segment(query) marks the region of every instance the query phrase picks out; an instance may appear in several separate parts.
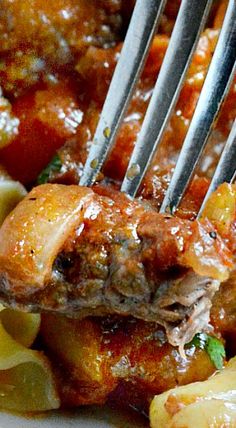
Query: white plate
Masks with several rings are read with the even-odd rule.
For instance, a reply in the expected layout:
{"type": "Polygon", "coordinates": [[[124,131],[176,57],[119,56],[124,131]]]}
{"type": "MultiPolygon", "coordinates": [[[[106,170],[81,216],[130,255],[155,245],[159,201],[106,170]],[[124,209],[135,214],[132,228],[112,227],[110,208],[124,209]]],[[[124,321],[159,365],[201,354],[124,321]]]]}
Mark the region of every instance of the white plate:
{"type": "Polygon", "coordinates": [[[80,409],[76,412],[52,412],[33,418],[27,418],[18,416],[3,412],[0,413],[0,428],[135,428],[147,428],[149,424],[146,424],[133,415],[128,416],[120,415],[116,412],[106,407],[101,410],[101,408],[90,407],[85,409],[80,409]]]}

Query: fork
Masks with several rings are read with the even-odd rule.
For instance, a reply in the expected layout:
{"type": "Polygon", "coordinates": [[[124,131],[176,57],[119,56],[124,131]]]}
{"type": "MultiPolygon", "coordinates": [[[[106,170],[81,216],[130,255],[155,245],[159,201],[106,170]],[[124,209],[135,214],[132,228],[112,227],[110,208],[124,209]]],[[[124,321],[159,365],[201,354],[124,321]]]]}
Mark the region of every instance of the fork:
{"type": "MultiPolygon", "coordinates": [[[[197,43],[205,24],[212,5],[212,0],[182,0],[180,8],[165,57],[134,149],[120,190],[131,197],[135,197],[140,185],[154,154],[157,149],[176,103],[197,43]]],[[[120,57],[113,76],[91,147],[80,181],[80,185],[89,186],[93,184],[113,145],[118,131],[146,59],[149,49],[157,28],[166,0],[137,0],[121,53],[120,57]]],[[[163,202],[160,211],[174,213],[180,202],[193,175],[195,167],[207,142],[222,104],[228,92],[236,70],[236,0],[229,0],[228,6],[218,41],[188,132],[185,139],[170,183],[163,202]]],[[[225,181],[232,182],[234,178],[236,169],[236,120],[235,120],[209,188],[198,215],[200,215],[206,201],[211,192],[216,189],[218,185],[225,181]]]]}

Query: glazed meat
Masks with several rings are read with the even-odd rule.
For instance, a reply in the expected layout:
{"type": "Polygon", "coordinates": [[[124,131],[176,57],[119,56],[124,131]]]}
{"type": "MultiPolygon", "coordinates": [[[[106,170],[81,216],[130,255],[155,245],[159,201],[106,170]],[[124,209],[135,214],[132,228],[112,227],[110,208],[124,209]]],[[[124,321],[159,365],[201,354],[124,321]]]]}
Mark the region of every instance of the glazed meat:
{"type": "Polygon", "coordinates": [[[26,312],[40,312],[41,326],[33,349],[38,349],[50,359],[50,369],[54,374],[62,406],[76,406],[109,402],[146,411],[154,395],[176,386],[205,379],[215,371],[216,363],[209,352],[190,341],[196,333],[205,332],[204,336],[225,342],[226,358],[235,354],[236,310],[235,302],[236,186],[224,184],[212,195],[201,218],[196,218],[215,166],[235,117],[236,85],[232,86],[193,180],[174,216],[158,213],[197,103],[217,41],[228,1],[215,1],[206,28],[201,36],[177,103],[158,149],[140,187],[137,199],[131,200],[118,190],[142,124],[169,41],[181,0],[168,1],[142,73],[114,145],[95,186],[91,189],[78,187],[79,181],[120,52],[135,0],[0,0],[0,169],[5,168],[8,174],[25,185],[30,192],[6,219],[0,230],[0,301],[5,305],[26,312]],[[34,187],[47,181],[52,184],[34,187]]]}
{"type": "Polygon", "coordinates": [[[0,295],[3,302],[17,307],[33,311],[53,311],[81,318],[87,315],[104,315],[110,313],[129,315],[149,321],[154,321],[164,326],[171,344],[182,346],[192,338],[196,332],[205,328],[208,323],[212,298],[222,281],[227,278],[232,267],[232,254],[212,223],[207,219],[191,221],[156,213],[146,202],[132,201],[123,194],[104,188],[95,187],[95,191],[77,186],[52,185],[48,184],[34,188],[5,221],[0,231],[0,264],[1,276],[0,295]]]}

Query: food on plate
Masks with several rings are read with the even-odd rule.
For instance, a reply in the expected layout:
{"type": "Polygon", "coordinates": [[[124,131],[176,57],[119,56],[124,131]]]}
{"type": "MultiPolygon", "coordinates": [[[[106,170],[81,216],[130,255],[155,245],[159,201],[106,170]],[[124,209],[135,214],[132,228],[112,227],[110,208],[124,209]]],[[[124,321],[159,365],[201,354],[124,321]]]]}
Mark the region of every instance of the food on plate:
{"type": "Polygon", "coordinates": [[[225,415],[234,423],[234,398],[228,398],[235,382],[234,375],[235,359],[228,363],[229,358],[235,355],[236,313],[235,251],[236,188],[234,184],[223,184],[210,197],[200,218],[195,218],[209,186],[211,177],[236,114],[236,91],[233,83],[196,173],[176,214],[162,214],[158,212],[170,180],[183,141],[189,126],[217,41],[227,5],[225,0],[215,0],[206,27],[201,36],[178,101],[159,148],[139,190],[138,197],[132,200],[119,191],[129,158],[137,138],[169,40],[180,4],[180,0],[168,1],[141,77],[130,104],[114,147],[95,185],[89,188],[78,185],[111,79],[120,54],[124,37],[135,2],[119,0],[61,0],[57,2],[37,0],[1,0],[0,20],[0,224],[0,296],[0,345],[0,407],[23,412],[108,403],[114,406],[136,409],[146,416],[151,402],[151,424],[155,428],[160,421],[160,412],[173,427],[183,422],[189,427],[196,412],[207,412],[210,419],[219,398],[216,416],[220,421],[224,406],[230,405],[225,415]],[[216,385],[215,396],[205,395],[208,385],[216,385]],[[170,412],[164,409],[164,401],[174,396],[176,401],[171,401],[170,412]],[[220,373],[207,380],[218,369],[220,373]],[[223,387],[230,376],[227,390],[223,387]]]}
{"type": "MultiPolygon", "coordinates": [[[[61,406],[53,375],[51,369],[50,362],[42,352],[30,349],[39,333],[41,322],[40,314],[32,314],[24,312],[20,312],[0,305],[0,407],[9,410],[24,412],[33,411],[44,411],[61,406]]],[[[11,179],[2,167],[0,174],[0,221],[1,225],[7,215],[27,193],[23,185],[11,179]]]]}
{"type": "Polygon", "coordinates": [[[185,386],[176,388],[155,397],[151,403],[150,412],[151,428],[181,428],[183,427],[190,428],[194,427],[201,428],[212,426],[219,428],[226,426],[230,428],[234,428],[236,424],[236,398],[235,394],[236,374],[236,360],[234,357],[222,371],[216,374],[206,381],[193,383],[185,386]]]}
{"type": "MultiPolygon", "coordinates": [[[[46,184],[33,189],[7,218],[0,231],[0,295],[2,302],[24,309],[34,311],[51,311],[81,318],[87,315],[103,315],[117,313],[123,316],[131,315],[149,321],[153,321],[164,326],[170,343],[182,347],[192,339],[196,333],[207,328],[212,298],[219,287],[221,281],[228,279],[230,272],[233,268],[233,254],[221,237],[217,230],[208,219],[191,221],[160,214],[142,203],[134,201],[116,191],[106,194],[106,190],[98,189],[93,190],[84,187],[46,184]]],[[[233,212],[232,223],[236,220],[233,212]]],[[[236,193],[233,187],[231,193],[236,193]]]]}

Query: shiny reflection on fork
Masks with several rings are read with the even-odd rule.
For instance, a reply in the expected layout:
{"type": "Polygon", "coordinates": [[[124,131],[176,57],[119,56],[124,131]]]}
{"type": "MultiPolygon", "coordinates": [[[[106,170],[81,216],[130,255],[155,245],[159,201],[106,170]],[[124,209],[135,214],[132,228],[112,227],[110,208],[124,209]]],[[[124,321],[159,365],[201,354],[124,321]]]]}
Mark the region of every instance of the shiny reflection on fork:
{"type": "MultiPolygon", "coordinates": [[[[180,8],[170,41],[139,136],[132,155],[129,164],[121,189],[131,197],[135,196],[147,169],[160,142],[176,102],[190,63],[198,40],[206,22],[212,2],[208,0],[182,0],[180,8]]],[[[236,13],[235,0],[229,0],[228,6],[220,35],[195,112],[177,162],[173,176],[162,205],[161,212],[169,211],[173,213],[178,206],[191,179],[196,165],[212,130],[221,106],[227,94],[235,73],[236,49],[236,13]]],[[[165,2],[154,2],[156,6],[155,12],[158,16],[155,21],[152,14],[152,25],[144,43],[140,38],[135,48],[141,62],[138,69],[136,64],[135,79],[128,80],[124,70],[124,64],[129,65],[128,69],[134,72],[134,53],[131,48],[134,33],[133,29],[137,27],[142,9],[148,3],[137,0],[136,5],[120,58],[113,77],[94,138],[94,143],[91,147],[79,185],[89,186],[93,184],[114,142],[123,117],[143,66],[158,20],[165,2]],[[120,85],[123,79],[125,84],[120,85]]],[[[235,170],[234,162],[227,157],[227,168],[232,170],[232,177],[235,170]]],[[[235,138],[230,136],[230,153],[234,150],[235,138]]],[[[223,180],[228,180],[225,174],[218,174],[218,185],[223,180]]],[[[225,156],[224,161],[220,163],[220,169],[225,168],[225,156]]],[[[147,15],[143,20],[143,26],[146,21],[147,15]]]]}

